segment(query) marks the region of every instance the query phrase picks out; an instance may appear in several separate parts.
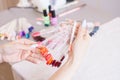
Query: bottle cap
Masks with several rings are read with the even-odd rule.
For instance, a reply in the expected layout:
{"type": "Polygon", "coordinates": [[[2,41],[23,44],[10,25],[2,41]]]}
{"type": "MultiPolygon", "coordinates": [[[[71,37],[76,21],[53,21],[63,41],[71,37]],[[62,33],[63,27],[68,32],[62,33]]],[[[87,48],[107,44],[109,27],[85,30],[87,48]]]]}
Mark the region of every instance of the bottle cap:
{"type": "Polygon", "coordinates": [[[53,18],[56,17],[55,10],[52,10],[51,13],[53,18]]]}
{"type": "Polygon", "coordinates": [[[48,6],[49,12],[50,14],[51,11],[51,5],[48,6]]]}
{"type": "Polygon", "coordinates": [[[43,15],[46,16],[47,16],[47,12],[45,8],[43,11],[43,15]]]}

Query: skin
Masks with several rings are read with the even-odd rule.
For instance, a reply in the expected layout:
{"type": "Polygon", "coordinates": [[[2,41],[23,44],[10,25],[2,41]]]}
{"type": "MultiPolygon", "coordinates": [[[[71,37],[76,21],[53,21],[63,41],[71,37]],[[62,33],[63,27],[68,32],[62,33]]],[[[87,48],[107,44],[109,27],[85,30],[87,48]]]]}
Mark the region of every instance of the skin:
{"type": "Polygon", "coordinates": [[[36,52],[36,49],[29,47],[32,45],[36,43],[36,42],[31,41],[26,39],[21,39],[19,40],[18,40],[5,44],[1,46],[0,47],[0,51],[2,54],[2,58],[3,62],[8,62],[9,63],[14,62],[12,63],[17,62],[24,60],[27,60],[33,63],[39,63],[42,59],[43,61],[43,58],[40,54],[36,52]]]}

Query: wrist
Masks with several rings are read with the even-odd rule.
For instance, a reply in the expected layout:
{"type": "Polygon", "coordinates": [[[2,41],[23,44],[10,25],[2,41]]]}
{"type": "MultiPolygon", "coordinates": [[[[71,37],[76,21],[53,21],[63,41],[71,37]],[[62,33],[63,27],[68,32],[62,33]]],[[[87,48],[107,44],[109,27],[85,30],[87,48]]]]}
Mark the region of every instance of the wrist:
{"type": "Polygon", "coordinates": [[[79,67],[85,56],[87,52],[87,49],[83,50],[83,47],[82,49],[81,47],[82,50],[79,51],[79,50],[72,51],[70,54],[68,59],[66,63],[70,66],[74,66],[79,67]]]}

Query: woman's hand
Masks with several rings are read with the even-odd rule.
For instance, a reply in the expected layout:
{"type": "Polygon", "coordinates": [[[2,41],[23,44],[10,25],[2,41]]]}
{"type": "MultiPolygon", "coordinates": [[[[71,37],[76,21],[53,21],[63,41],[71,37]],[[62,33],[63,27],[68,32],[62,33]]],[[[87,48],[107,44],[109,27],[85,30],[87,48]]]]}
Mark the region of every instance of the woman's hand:
{"type": "MultiPolygon", "coordinates": [[[[87,30],[85,28],[79,27],[77,31],[76,29],[77,33],[76,31],[76,37],[72,45],[71,44],[71,49],[69,53],[69,60],[75,61],[73,62],[79,64],[80,62],[78,61],[82,61],[81,60],[87,51],[90,40],[90,37],[87,30]]],[[[80,26],[80,25],[79,24],[79,26],[80,26]]]]}
{"type": "Polygon", "coordinates": [[[30,46],[34,44],[37,43],[26,39],[19,39],[21,40],[17,40],[10,43],[8,43],[2,46],[1,47],[2,56],[3,62],[9,62],[7,63],[14,62],[18,62],[23,60],[27,60],[33,63],[39,63],[39,62],[44,59],[43,58],[39,53],[38,54],[34,48],[30,48],[32,47],[30,46]]]}

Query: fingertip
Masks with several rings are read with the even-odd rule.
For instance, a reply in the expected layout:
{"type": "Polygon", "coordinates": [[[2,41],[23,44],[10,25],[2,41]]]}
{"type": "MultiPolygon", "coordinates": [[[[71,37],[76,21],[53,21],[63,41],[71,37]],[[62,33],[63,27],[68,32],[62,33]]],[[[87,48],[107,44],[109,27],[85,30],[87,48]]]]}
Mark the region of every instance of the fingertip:
{"type": "Polygon", "coordinates": [[[38,59],[34,58],[30,56],[26,59],[26,60],[35,64],[39,64],[41,61],[38,59]]]}

